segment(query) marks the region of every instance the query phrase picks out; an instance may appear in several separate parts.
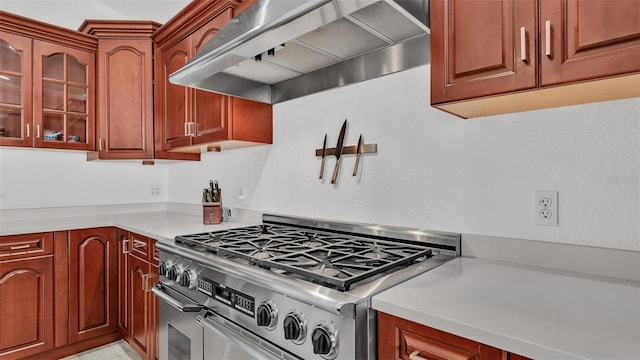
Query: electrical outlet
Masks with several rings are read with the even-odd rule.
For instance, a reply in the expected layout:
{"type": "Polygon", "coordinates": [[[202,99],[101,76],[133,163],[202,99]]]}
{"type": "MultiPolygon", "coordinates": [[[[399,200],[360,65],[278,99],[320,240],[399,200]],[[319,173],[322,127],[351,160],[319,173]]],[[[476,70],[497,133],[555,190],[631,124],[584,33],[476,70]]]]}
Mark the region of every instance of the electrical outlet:
{"type": "Polygon", "coordinates": [[[152,197],[158,197],[162,195],[161,189],[161,185],[152,185],[151,188],[151,193],[152,197]]]}
{"type": "Polygon", "coordinates": [[[558,191],[534,191],[534,224],[537,225],[558,226],[558,191]]]}

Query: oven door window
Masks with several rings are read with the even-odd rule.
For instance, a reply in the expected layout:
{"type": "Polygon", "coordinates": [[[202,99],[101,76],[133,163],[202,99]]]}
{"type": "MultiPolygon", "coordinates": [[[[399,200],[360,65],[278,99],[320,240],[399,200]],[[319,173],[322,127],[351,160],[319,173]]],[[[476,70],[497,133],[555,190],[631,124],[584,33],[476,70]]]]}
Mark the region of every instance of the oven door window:
{"type": "Polygon", "coordinates": [[[192,358],[191,349],[191,342],[190,338],[175,328],[172,324],[168,324],[168,360],[177,360],[190,359],[192,358]]]}

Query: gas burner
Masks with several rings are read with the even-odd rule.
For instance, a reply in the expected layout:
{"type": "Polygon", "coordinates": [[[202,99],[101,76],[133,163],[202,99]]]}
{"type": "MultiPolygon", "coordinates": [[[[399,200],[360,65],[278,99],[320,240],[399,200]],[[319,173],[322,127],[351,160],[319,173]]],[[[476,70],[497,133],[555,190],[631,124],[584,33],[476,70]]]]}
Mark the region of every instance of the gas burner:
{"type": "Polygon", "coordinates": [[[192,246],[200,246],[211,252],[230,258],[242,259],[252,264],[275,271],[284,271],[304,279],[343,291],[348,290],[352,284],[400,266],[405,266],[432,256],[429,248],[423,245],[402,243],[378,239],[370,239],[355,235],[346,235],[328,231],[303,229],[279,224],[263,224],[260,225],[208,233],[178,236],[176,241],[192,246]]]}

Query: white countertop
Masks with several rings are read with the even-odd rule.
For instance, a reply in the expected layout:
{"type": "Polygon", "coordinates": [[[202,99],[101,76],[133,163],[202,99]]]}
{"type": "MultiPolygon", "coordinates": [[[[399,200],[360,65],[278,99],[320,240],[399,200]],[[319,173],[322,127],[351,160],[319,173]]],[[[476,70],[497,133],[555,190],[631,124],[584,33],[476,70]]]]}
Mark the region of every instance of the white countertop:
{"type": "Polygon", "coordinates": [[[218,225],[203,225],[201,216],[178,212],[166,211],[154,211],[150,212],[141,212],[80,216],[69,216],[34,218],[23,220],[0,220],[0,235],[7,235],[69,230],[97,227],[113,226],[161,241],[173,240],[175,236],[251,225],[256,223],[237,221],[225,221],[218,225]]]}
{"type": "Polygon", "coordinates": [[[516,265],[472,258],[459,258],[373,297],[372,304],[374,309],[515,353],[536,359],[596,359],[600,360],[629,359],[640,360],[640,283],[516,265]]]}

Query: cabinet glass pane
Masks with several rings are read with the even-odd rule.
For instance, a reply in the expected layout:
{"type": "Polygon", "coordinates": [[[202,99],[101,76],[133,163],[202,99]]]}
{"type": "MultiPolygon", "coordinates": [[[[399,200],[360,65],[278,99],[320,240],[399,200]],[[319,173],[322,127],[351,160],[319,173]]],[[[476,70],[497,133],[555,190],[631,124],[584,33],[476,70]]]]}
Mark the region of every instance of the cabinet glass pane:
{"type": "Polygon", "coordinates": [[[21,72],[21,52],[16,49],[4,40],[0,39],[0,71],[7,71],[19,73],[21,72]]]}
{"type": "Polygon", "coordinates": [[[44,81],[43,84],[43,105],[45,109],[64,110],[64,85],[62,84],[44,81]]]}
{"type": "Polygon", "coordinates": [[[22,77],[19,76],[5,75],[0,74],[0,103],[9,104],[20,105],[22,97],[22,77]]]}
{"type": "Polygon", "coordinates": [[[68,121],[67,142],[76,142],[87,143],[87,118],[83,116],[69,116],[68,121]]]}
{"type": "Polygon", "coordinates": [[[43,114],[43,140],[48,141],[64,141],[64,115],[54,114],[43,114]]]}
{"type": "Polygon", "coordinates": [[[68,86],[68,94],[69,98],[68,111],[74,112],[87,113],[86,108],[87,88],[84,87],[68,86]]]}
{"type": "Polygon", "coordinates": [[[0,108],[0,137],[6,137],[21,138],[22,136],[21,132],[22,126],[21,120],[22,116],[21,110],[17,109],[6,109],[0,108]]]}
{"type": "Polygon", "coordinates": [[[43,76],[46,78],[61,80],[64,80],[64,54],[58,53],[50,56],[44,57],[43,62],[43,76]]]}
{"type": "Polygon", "coordinates": [[[67,81],[71,82],[83,84],[87,84],[87,66],[84,65],[72,56],[68,56],[69,77],[67,81]]]}

